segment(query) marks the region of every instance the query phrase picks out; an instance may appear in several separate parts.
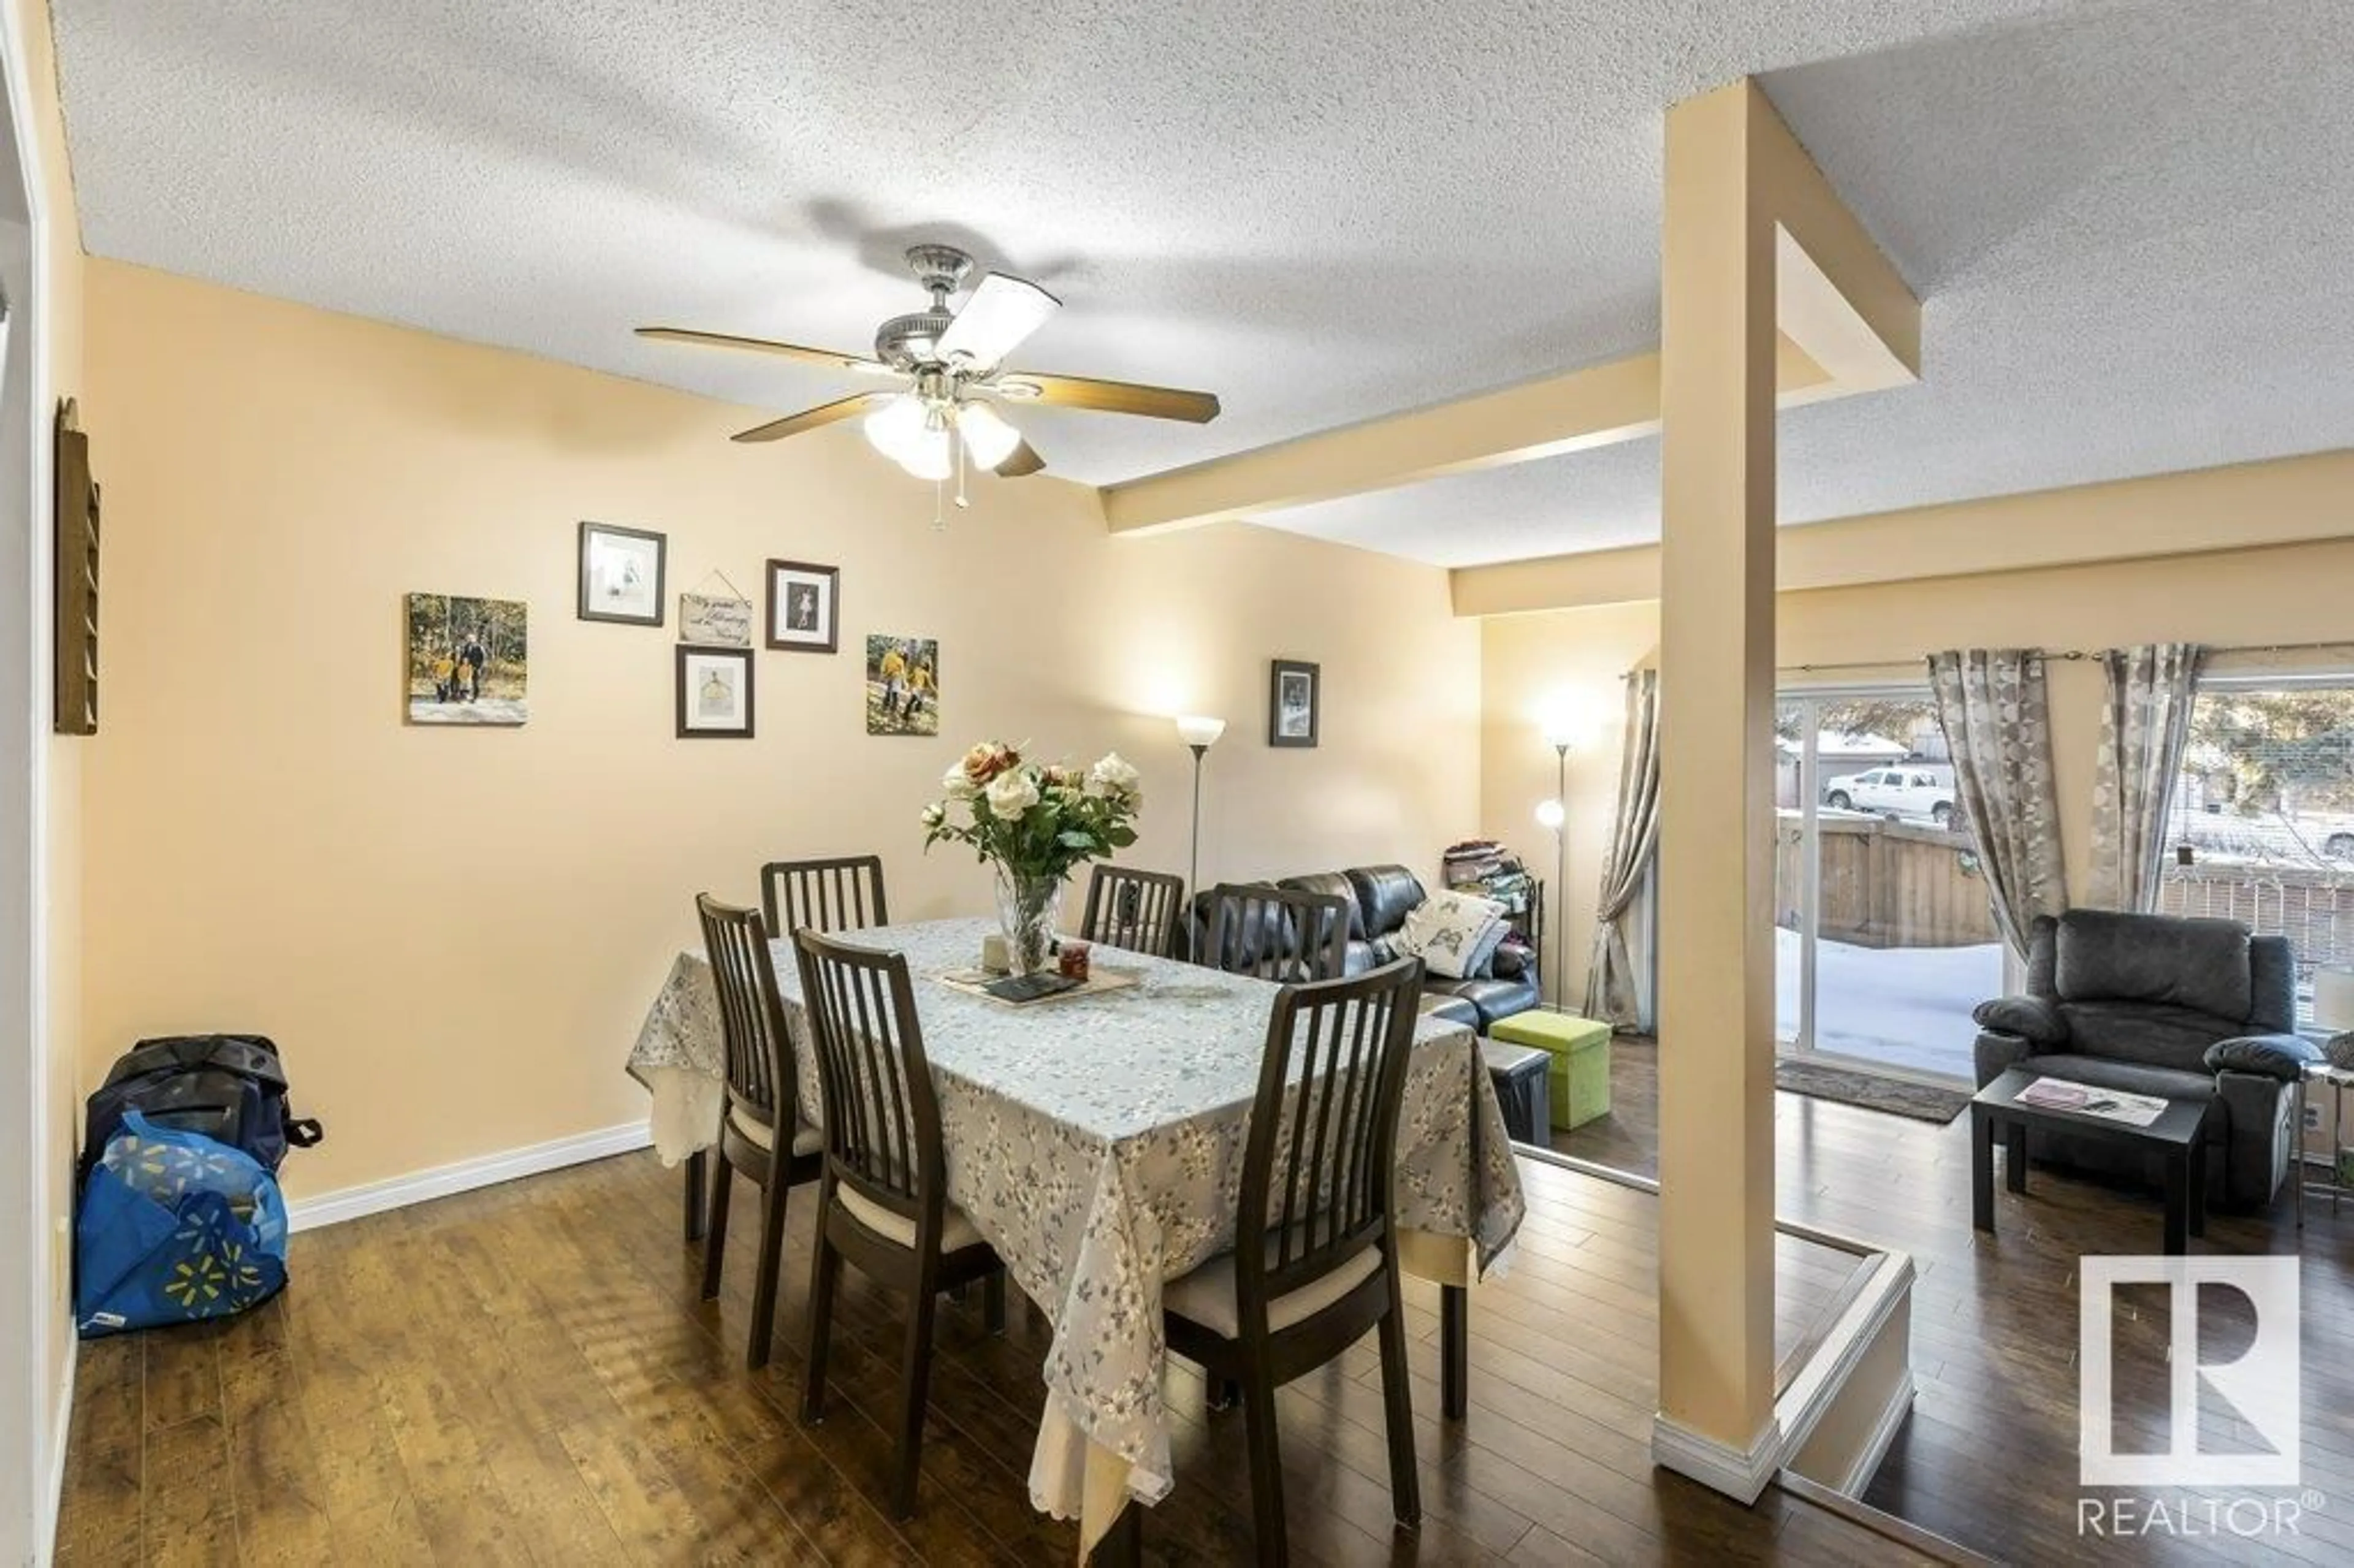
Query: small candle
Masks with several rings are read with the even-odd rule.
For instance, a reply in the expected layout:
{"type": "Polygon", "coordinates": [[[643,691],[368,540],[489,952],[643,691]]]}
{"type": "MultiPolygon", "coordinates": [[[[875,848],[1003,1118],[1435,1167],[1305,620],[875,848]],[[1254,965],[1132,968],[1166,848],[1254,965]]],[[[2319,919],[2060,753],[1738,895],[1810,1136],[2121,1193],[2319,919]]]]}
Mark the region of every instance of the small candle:
{"type": "Polygon", "coordinates": [[[1067,940],[1062,943],[1059,951],[1059,968],[1063,977],[1082,981],[1087,980],[1089,974],[1089,949],[1087,944],[1078,941],[1067,940]]]}
{"type": "Polygon", "coordinates": [[[981,964],[983,970],[1002,974],[1010,971],[1010,962],[1006,940],[1002,932],[992,932],[985,935],[982,941],[981,964]]]}

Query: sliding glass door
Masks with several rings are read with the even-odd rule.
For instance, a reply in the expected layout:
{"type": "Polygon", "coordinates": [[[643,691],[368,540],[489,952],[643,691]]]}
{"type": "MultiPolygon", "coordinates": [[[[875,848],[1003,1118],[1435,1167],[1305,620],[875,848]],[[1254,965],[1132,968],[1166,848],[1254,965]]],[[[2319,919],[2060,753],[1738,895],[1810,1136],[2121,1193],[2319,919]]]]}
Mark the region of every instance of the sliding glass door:
{"type": "Polygon", "coordinates": [[[1971,1074],[1972,1008],[2003,991],[2002,943],[1993,923],[1984,879],[1929,695],[1922,688],[1874,688],[1787,694],[1777,707],[1776,821],[1777,1033],[1785,1050],[1897,1073],[1965,1078],[1971,1074]]]}

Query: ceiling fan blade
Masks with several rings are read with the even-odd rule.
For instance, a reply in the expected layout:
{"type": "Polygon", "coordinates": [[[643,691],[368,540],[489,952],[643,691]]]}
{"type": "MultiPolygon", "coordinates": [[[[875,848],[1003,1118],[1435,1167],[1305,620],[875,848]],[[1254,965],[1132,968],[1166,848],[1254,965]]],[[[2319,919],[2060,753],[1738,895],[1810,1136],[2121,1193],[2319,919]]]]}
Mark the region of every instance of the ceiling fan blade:
{"type": "Polygon", "coordinates": [[[1043,404],[1200,423],[1214,419],[1222,409],[1218,397],[1213,394],[1119,382],[1017,372],[991,382],[991,390],[1013,399],[1043,404]]]}
{"type": "Polygon", "coordinates": [[[896,393],[868,392],[831,402],[737,433],[730,440],[747,443],[772,441],[857,417],[901,395],[896,393]]]}
{"type": "Polygon", "coordinates": [[[938,339],[937,352],[942,362],[952,362],[961,357],[968,365],[983,370],[996,366],[1060,308],[1060,301],[1034,283],[993,271],[986,275],[938,339]]]}
{"type": "Polygon", "coordinates": [[[1013,450],[994,471],[1001,478],[1017,478],[1034,474],[1044,469],[1045,461],[1025,439],[1018,444],[1013,450]]]}
{"type": "Polygon", "coordinates": [[[867,374],[890,375],[896,372],[881,362],[853,355],[757,338],[661,326],[642,326],[635,329],[636,335],[652,340],[758,352],[817,366],[867,374]]]}

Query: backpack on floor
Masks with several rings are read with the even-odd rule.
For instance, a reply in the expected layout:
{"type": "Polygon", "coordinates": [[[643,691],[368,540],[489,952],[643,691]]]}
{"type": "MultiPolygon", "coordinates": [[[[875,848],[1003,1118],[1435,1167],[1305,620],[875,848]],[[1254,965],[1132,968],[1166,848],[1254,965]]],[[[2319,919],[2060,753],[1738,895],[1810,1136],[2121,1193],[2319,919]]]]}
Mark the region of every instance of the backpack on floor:
{"type": "Polygon", "coordinates": [[[136,1110],[128,1110],[101,1152],[83,1187],[77,1224],[75,1322],[82,1338],[229,1315],[265,1302],[284,1286],[287,1225],[284,1203],[273,1176],[252,1156],[197,1132],[154,1125],[136,1110]]]}
{"type": "Polygon", "coordinates": [[[103,1085],[89,1097],[80,1178],[85,1184],[127,1112],[139,1111],[154,1126],[197,1132],[245,1153],[270,1171],[276,1171],[289,1146],[309,1147],[320,1141],[323,1133],[317,1120],[294,1118],[288,1105],[287,1080],[274,1043],[261,1036],[209,1034],[143,1040],[115,1062],[103,1085]]]}

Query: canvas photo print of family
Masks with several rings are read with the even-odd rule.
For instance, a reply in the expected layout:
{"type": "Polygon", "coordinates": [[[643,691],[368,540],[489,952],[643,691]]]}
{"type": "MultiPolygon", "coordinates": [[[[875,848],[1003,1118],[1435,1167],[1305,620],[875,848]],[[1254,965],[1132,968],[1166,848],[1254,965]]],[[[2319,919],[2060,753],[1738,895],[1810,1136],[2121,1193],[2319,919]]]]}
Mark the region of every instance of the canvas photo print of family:
{"type": "Polygon", "coordinates": [[[938,733],[938,655],[936,639],[868,635],[865,659],[866,730],[870,735],[933,736],[938,733]]]}
{"type": "Polygon", "coordinates": [[[526,721],[527,636],[525,602],[431,594],[409,594],[407,599],[407,717],[410,723],[424,725],[521,726],[526,721]]]}

